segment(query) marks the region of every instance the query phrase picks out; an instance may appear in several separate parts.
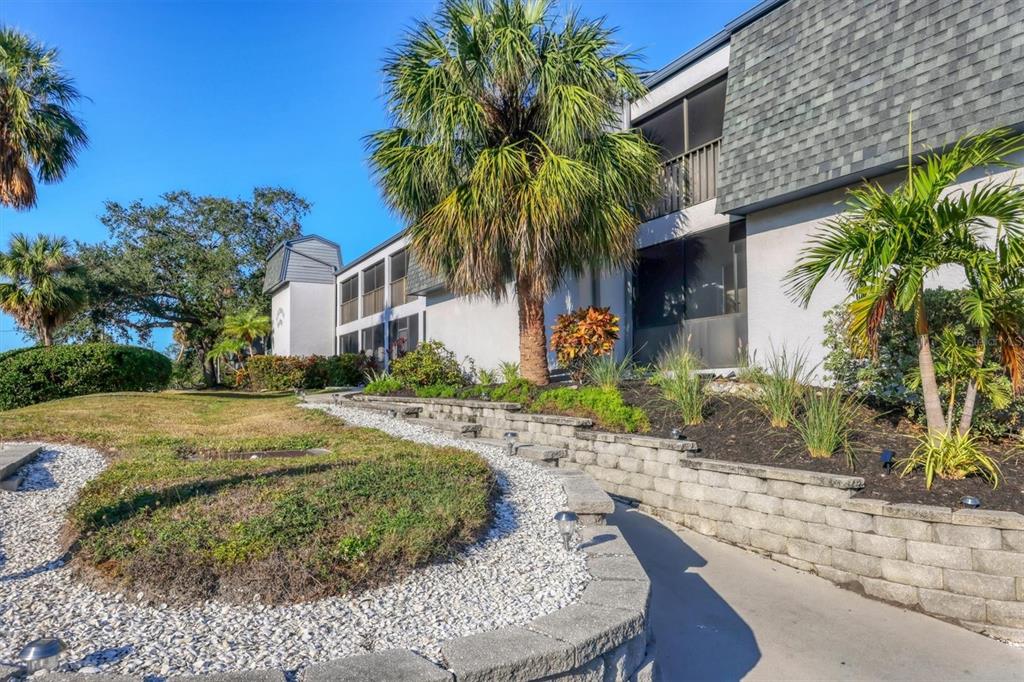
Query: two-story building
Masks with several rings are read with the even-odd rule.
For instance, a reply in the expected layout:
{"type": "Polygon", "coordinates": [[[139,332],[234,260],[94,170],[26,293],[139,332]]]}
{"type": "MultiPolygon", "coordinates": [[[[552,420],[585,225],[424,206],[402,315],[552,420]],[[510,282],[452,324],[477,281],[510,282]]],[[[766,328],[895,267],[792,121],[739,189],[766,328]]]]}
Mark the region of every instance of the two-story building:
{"type": "MultiPolygon", "coordinates": [[[[648,212],[637,236],[637,265],[628,271],[596,272],[568,283],[547,302],[549,325],[556,314],[590,304],[608,306],[624,320],[619,352],[647,362],[674,339],[685,338],[711,368],[734,368],[742,352],[763,359],[773,346],[801,346],[815,363],[823,358],[823,314],[847,295],[841,281],[824,281],[806,309],[786,295],[784,279],[811,234],[842,210],[845,190],[867,178],[891,187],[903,177],[897,170],[907,159],[908,116],[913,115],[915,150],[941,149],[967,134],[997,127],[1024,127],[1024,2],[992,0],[766,0],[739,17],[714,36],[646,78],[649,94],[629,105],[623,125],[639,129],[662,148],[664,195],[648,212]]],[[[383,357],[412,348],[423,339],[437,339],[481,367],[495,367],[500,360],[518,360],[518,320],[515,302],[451,296],[410,257],[402,233],[343,266],[324,258],[320,270],[270,268],[266,288],[274,297],[274,353],[371,352],[383,357]],[[317,304],[298,304],[312,296],[317,304]]],[[[952,269],[932,283],[955,286],[960,275],[952,269]]],[[[1010,169],[991,173],[1007,181],[1024,182],[1010,169]]],[[[275,249],[270,262],[300,245],[288,243],[275,249]]],[[[326,249],[338,247],[319,237],[305,237],[326,249]]],[[[963,189],[985,174],[964,179],[963,189]]]]}

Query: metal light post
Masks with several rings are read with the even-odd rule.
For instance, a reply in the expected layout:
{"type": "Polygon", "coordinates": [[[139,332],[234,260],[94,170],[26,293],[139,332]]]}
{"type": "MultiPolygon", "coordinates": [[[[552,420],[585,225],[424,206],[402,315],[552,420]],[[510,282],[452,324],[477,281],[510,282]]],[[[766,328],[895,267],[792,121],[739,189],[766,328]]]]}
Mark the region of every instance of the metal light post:
{"type": "Polygon", "coordinates": [[[563,539],[564,547],[567,552],[570,548],[570,540],[575,530],[578,519],[577,514],[571,511],[561,511],[556,514],[554,518],[557,523],[558,529],[563,539]]]}

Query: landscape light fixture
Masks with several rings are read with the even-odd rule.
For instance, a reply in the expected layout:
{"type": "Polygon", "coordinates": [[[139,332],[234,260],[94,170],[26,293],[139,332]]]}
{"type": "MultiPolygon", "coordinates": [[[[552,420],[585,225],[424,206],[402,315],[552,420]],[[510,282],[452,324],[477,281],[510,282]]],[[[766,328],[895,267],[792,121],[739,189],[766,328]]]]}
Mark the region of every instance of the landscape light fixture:
{"type": "Polygon", "coordinates": [[[395,409],[389,409],[388,411],[388,415],[393,418],[396,418],[398,415],[398,411],[395,409]]]}
{"type": "Polygon", "coordinates": [[[684,436],[683,431],[679,428],[675,428],[671,429],[671,438],[677,440],[682,440],[684,436]]]}
{"type": "Polygon", "coordinates": [[[64,642],[57,638],[43,637],[30,642],[20,651],[19,658],[24,664],[25,672],[29,675],[42,670],[52,671],[56,669],[61,655],[66,649],[64,642]]]}
{"type": "Polygon", "coordinates": [[[514,455],[515,451],[516,441],[518,436],[517,432],[508,431],[504,433],[504,438],[506,445],[507,450],[507,454],[510,456],[514,455]]]}
{"type": "Polygon", "coordinates": [[[887,475],[891,474],[895,461],[894,463],[895,452],[889,449],[882,450],[880,457],[880,461],[882,464],[884,472],[883,475],[887,475]]]}
{"type": "Polygon", "coordinates": [[[966,509],[978,509],[981,505],[981,501],[978,497],[972,496],[963,496],[960,501],[962,507],[966,509]]]}
{"type": "Polygon", "coordinates": [[[575,512],[569,511],[561,511],[556,514],[554,518],[557,523],[558,529],[563,539],[564,547],[568,552],[570,547],[569,544],[577,523],[578,518],[575,512]]]}

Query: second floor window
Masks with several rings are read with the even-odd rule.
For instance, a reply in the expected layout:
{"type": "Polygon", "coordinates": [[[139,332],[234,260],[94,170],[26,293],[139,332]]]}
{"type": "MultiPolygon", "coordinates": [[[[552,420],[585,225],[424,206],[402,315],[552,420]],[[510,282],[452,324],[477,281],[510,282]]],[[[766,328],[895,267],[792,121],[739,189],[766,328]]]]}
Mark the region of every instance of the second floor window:
{"type": "Polygon", "coordinates": [[[390,305],[393,307],[401,305],[408,301],[406,281],[408,262],[408,251],[404,249],[391,256],[390,291],[390,305]]]}
{"type": "Polygon", "coordinates": [[[343,324],[354,321],[358,318],[358,275],[345,279],[341,284],[341,290],[340,294],[341,306],[340,323],[343,324]]]}
{"type": "Polygon", "coordinates": [[[362,317],[381,312],[384,308],[385,264],[381,261],[363,271],[363,302],[362,317]]]}

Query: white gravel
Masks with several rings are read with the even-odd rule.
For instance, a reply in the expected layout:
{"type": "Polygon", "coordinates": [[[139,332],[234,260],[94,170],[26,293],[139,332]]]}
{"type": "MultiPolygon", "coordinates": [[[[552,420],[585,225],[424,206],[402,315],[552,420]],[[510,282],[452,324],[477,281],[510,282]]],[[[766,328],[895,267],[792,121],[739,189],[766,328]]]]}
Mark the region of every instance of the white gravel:
{"type": "Polygon", "coordinates": [[[22,645],[39,635],[59,635],[69,646],[65,669],[158,675],[270,668],[297,670],[310,663],[395,647],[412,648],[437,661],[443,640],[527,621],[575,601],[589,579],[582,553],[565,553],[551,517],[565,503],[564,493],[556,479],[529,462],[506,456],[501,449],[449,436],[393,418],[347,407],[323,406],[352,424],[372,427],[418,442],[462,447],[481,454],[496,470],[502,490],[493,528],[457,562],[428,566],[404,579],[353,598],[342,597],[289,606],[241,606],[212,601],[183,609],[137,601],[137,597],[102,593],[73,580],[61,557],[57,540],[65,512],[78,490],[106,466],[102,455],[89,448],[53,444],[23,470],[25,481],[17,492],[0,490],[0,663],[12,663],[22,645]]]}

